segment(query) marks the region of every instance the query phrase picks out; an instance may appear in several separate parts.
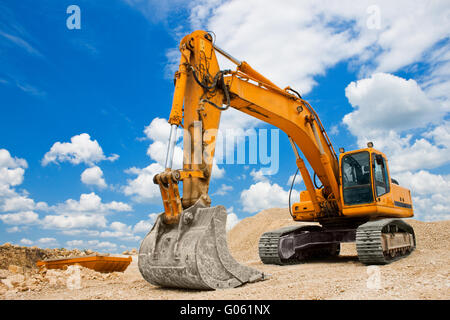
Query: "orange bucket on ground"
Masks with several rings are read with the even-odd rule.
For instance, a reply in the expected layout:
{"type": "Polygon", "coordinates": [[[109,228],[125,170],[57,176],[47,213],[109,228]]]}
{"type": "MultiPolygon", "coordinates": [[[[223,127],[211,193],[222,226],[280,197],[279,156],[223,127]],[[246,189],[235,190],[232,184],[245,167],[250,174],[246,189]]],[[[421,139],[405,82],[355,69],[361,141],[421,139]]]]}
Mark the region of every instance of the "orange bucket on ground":
{"type": "Polygon", "coordinates": [[[57,259],[48,259],[41,261],[39,261],[35,264],[39,267],[45,267],[48,269],[66,269],[70,265],[75,265],[77,264],[83,267],[95,270],[95,271],[104,273],[113,272],[124,272],[132,260],[131,256],[126,257],[120,256],[101,255],[93,254],[95,255],[90,255],[57,259]]]}

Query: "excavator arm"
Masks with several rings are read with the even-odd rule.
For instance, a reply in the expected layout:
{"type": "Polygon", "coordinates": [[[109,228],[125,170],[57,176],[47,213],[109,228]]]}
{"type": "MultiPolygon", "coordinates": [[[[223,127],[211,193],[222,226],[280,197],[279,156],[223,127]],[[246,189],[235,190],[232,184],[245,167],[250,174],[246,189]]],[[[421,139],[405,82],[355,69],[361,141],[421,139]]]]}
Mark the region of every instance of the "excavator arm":
{"type": "Polygon", "coordinates": [[[203,31],[196,31],[182,39],[180,46],[181,56],[179,69],[175,75],[175,88],[172,108],[169,120],[171,131],[167,154],[166,171],[154,178],[160,187],[165,209],[165,222],[176,223],[182,210],[193,205],[199,200],[209,207],[211,202],[208,191],[221,112],[231,107],[275,126],[287,134],[294,150],[297,165],[301,173],[314,208],[315,215],[320,216],[332,212],[337,215],[342,210],[339,198],[339,177],[338,160],[327,135],[314,109],[297,92],[290,88],[281,89],[268,79],[257,72],[247,63],[236,59],[215,45],[210,34],[203,31]],[[172,171],[171,167],[175,138],[174,134],[178,126],[184,126],[184,146],[183,171],[172,171]],[[298,146],[324,187],[319,192],[315,189],[310,175],[303,160],[298,153],[298,146]],[[216,55],[217,51],[237,65],[236,71],[220,70],[216,55]],[[179,196],[178,181],[183,181],[183,199],[179,196]]]}

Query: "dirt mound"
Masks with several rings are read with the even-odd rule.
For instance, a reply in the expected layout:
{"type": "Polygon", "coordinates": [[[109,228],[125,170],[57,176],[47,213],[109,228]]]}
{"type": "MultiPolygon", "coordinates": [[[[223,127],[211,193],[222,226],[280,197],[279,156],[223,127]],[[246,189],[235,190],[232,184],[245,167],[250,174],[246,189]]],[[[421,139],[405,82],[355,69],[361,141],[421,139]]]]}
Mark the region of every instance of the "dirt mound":
{"type": "Polygon", "coordinates": [[[36,247],[24,247],[16,245],[11,245],[10,243],[6,243],[0,246],[0,269],[7,269],[11,265],[19,266],[23,268],[32,269],[36,268],[36,262],[40,260],[55,258],[63,258],[73,256],[81,256],[87,254],[92,254],[96,252],[89,250],[81,251],[77,249],[69,250],[63,248],[59,249],[43,249],[36,247]]]}
{"type": "MultiPolygon", "coordinates": [[[[241,221],[232,229],[227,233],[228,244],[230,251],[237,260],[251,262],[255,260],[259,261],[258,244],[260,236],[265,232],[278,229],[286,226],[314,224],[315,223],[305,223],[293,221],[287,209],[274,208],[265,210],[251,217],[246,218],[241,221]]],[[[450,237],[445,236],[450,228],[450,221],[428,222],[423,222],[412,219],[405,219],[415,230],[418,250],[443,250],[447,252],[450,247],[450,237]]],[[[356,251],[352,250],[352,244],[344,244],[342,254],[356,254],[356,251]]]]}
{"type": "Polygon", "coordinates": [[[284,227],[294,225],[300,225],[315,224],[313,223],[294,222],[287,209],[272,208],[264,210],[254,216],[243,219],[232,229],[228,232],[227,237],[228,244],[230,251],[237,261],[250,261],[259,260],[258,247],[259,238],[264,233],[271,230],[275,230],[284,227]]]}
{"type": "Polygon", "coordinates": [[[82,288],[82,282],[96,280],[103,282],[110,280],[115,280],[121,277],[122,273],[117,272],[107,273],[103,273],[97,272],[91,269],[75,265],[68,266],[66,270],[52,269],[40,268],[42,269],[24,269],[19,266],[12,265],[6,270],[0,270],[0,293],[9,296],[22,292],[34,292],[49,291],[57,289],[66,289],[73,290],[82,288]]]}
{"type": "MultiPolygon", "coordinates": [[[[224,300],[243,299],[393,299],[449,299],[450,271],[448,267],[450,263],[448,231],[450,227],[450,221],[422,222],[411,219],[405,219],[415,230],[417,241],[417,248],[406,258],[387,265],[369,267],[359,262],[354,243],[343,244],[340,255],[333,260],[328,259],[288,266],[266,265],[260,261],[258,253],[258,242],[262,233],[282,227],[301,224],[292,220],[287,209],[268,209],[241,221],[227,234],[230,251],[237,261],[271,275],[268,280],[226,290],[204,291],[159,288],[150,284],[143,279],[138,269],[138,255],[132,255],[133,261],[124,273],[103,274],[81,267],[81,287],[76,287],[73,267],[66,270],[49,270],[41,274],[37,270],[21,271],[20,265],[10,270],[0,270],[0,299],[152,299],[156,300],[191,299],[201,300],[216,299],[224,300]]],[[[56,250],[53,254],[61,256],[56,250]]]]}

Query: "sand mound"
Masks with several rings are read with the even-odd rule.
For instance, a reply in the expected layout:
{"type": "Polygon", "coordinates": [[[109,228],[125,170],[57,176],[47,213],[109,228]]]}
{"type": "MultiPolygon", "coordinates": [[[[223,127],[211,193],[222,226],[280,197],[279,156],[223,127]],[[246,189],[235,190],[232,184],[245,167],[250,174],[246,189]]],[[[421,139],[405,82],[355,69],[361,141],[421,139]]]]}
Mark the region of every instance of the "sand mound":
{"type": "Polygon", "coordinates": [[[258,247],[259,238],[264,233],[271,230],[275,230],[284,227],[294,225],[300,225],[313,224],[311,223],[307,223],[295,222],[290,215],[288,210],[286,209],[273,208],[264,210],[254,216],[246,218],[241,221],[232,229],[228,232],[227,237],[228,244],[231,254],[239,261],[250,261],[259,260],[258,247]]]}
{"type": "MultiPolygon", "coordinates": [[[[229,248],[235,259],[244,264],[255,268],[271,276],[268,280],[226,290],[206,291],[163,289],[149,284],[142,277],[138,269],[137,255],[133,255],[133,261],[125,272],[110,275],[101,274],[89,269],[81,268],[81,288],[71,289],[69,285],[74,283],[74,270],[48,270],[42,274],[35,270],[20,272],[0,269],[0,299],[170,299],[194,299],[199,300],[218,299],[222,300],[247,299],[449,299],[450,271],[448,267],[450,263],[448,231],[450,227],[450,221],[422,222],[411,219],[406,220],[415,229],[417,241],[417,249],[408,257],[387,265],[375,267],[380,277],[378,287],[369,287],[370,268],[360,263],[357,257],[354,243],[344,244],[340,256],[332,260],[324,260],[288,266],[265,265],[259,260],[258,251],[259,237],[265,232],[287,226],[301,224],[292,220],[287,209],[268,209],[241,221],[227,234],[229,248]]],[[[14,250],[21,258],[14,258],[28,265],[36,258],[27,258],[21,247],[14,250]]],[[[42,249],[32,249],[41,254],[42,249]]],[[[56,251],[52,253],[61,256],[60,252],[56,251]]]]}

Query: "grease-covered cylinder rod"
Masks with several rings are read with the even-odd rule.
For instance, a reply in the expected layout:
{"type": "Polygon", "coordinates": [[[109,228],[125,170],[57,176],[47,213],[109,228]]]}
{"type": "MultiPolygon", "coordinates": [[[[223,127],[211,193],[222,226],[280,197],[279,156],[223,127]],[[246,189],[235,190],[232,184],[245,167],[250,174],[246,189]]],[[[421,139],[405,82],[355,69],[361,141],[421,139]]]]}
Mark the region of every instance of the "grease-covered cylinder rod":
{"type": "Polygon", "coordinates": [[[171,169],[172,167],[174,151],[176,140],[177,129],[177,125],[173,124],[172,123],[171,127],[168,146],[166,157],[165,166],[166,169],[171,169]]]}

